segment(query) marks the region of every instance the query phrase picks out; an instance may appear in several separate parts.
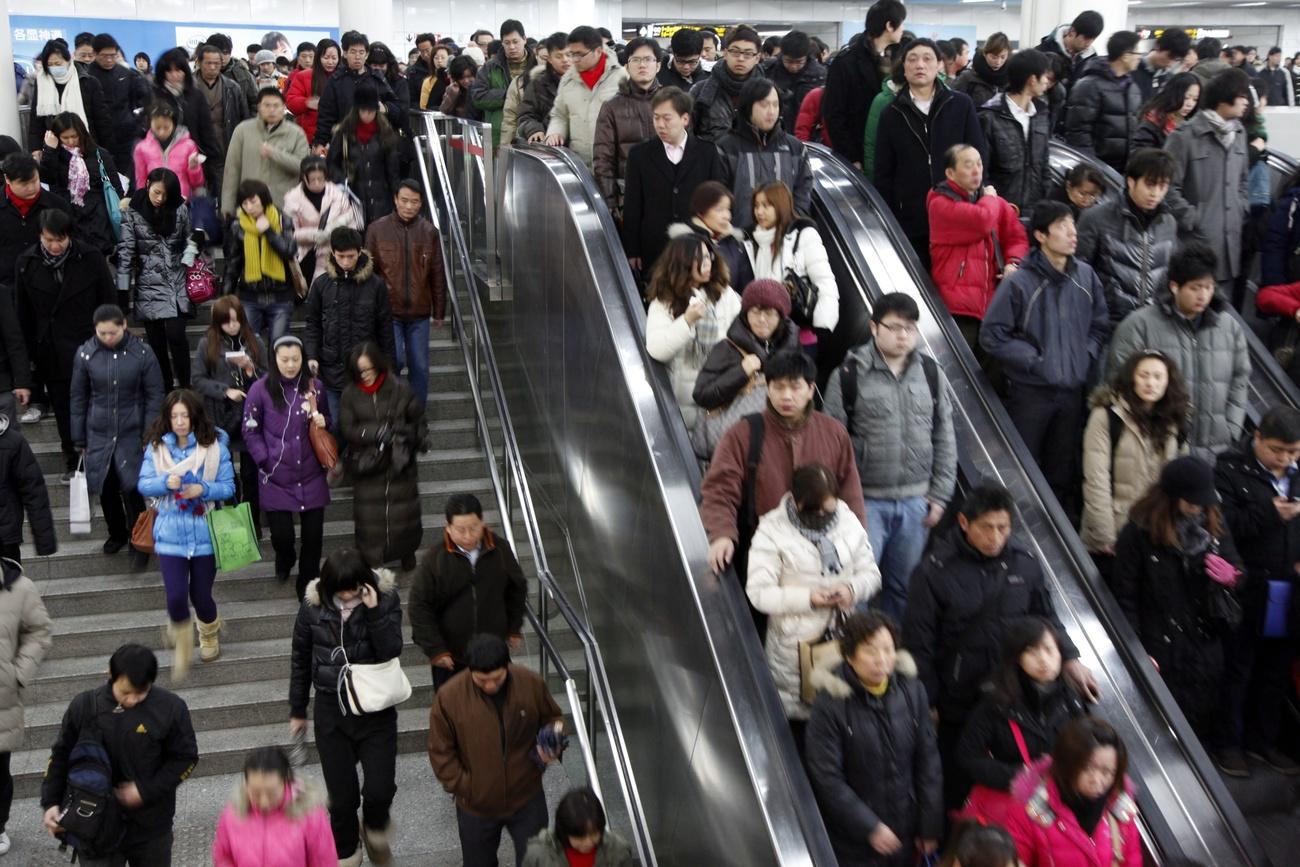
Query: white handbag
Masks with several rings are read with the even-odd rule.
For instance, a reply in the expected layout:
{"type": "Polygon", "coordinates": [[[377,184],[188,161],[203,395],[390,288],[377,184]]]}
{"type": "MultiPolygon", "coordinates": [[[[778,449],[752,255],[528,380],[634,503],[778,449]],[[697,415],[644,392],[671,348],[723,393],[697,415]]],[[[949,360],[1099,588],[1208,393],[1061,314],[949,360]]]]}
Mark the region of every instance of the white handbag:
{"type": "Polygon", "coordinates": [[[340,710],[344,715],[358,715],[377,712],[402,703],[412,695],[412,687],[401,666],[400,657],[373,664],[353,664],[349,662],[342,641],[337,651],[343,656],[344,664],[338,676],[337,691],[340,710]]]}

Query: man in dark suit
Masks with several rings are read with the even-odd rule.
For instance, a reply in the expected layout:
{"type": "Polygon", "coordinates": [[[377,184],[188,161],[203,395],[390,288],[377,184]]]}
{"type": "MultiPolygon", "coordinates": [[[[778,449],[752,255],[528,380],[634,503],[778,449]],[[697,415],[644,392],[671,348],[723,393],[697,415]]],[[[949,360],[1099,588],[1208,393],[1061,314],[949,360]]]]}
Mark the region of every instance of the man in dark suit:
{"type": "Polygon", "coordinates": [[[700,184],[710,180],[723,180],[723,169],[713,144],[687,132],[695,102],[689,94],[675,87],[663,87],[651,99],[652,117],[656,136],[633,147],[628,155],[623,209],[623,246],[632,269],[647,273],[666,244],[668,227],[673,223],[689,221],[691,196],[700,184]]]}

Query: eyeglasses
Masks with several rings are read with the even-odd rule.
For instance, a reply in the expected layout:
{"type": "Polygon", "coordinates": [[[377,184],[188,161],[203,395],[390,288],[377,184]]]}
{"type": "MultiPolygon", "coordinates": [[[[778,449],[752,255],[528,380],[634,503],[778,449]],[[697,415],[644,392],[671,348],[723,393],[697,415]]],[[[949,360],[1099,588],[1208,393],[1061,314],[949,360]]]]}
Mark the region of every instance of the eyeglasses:
{"type": "Polygon", "coordinates": [[[906,335],[915,335],[919,333],[917,325],[912,323],[898,324],[879,322],[878,326],[897,336],[906,335]]]}
{"type": "Polygon", "coordinates": [[[576,52],[569,51],[565,54],[571,62],[578,62],[592,53],[592,51],[576,52]]]}
{"type": "Polygon", "coordinates": [[[752,50],[746,50],[734,48],[729,48],[725,51],[729,56],[748,60],[757,57],[759,52],[752,50]]]}
{"type": "Polygon", "coordinates": [[[628,58],[627,63],[629,66],[634,65],[642,65],[642,66],[654,64],[658,62],[658,58],[651,56],[634,56],[628,58]]]}
{"type": "Polygon", "coordinates": [[[683,68],[688,68],[698,66],[700,62],[700,58],[697,56],[695,57],[674,57],[674,64],[683,68]]]}
{"type": "Polygon", "coordinates": [[[1072,189],[1070,194],[1085,202],[1096,202],[1101,196],[1101,192],[1090,193],[1092,192],[1083,192],[1076,189],[1072,189]]]}

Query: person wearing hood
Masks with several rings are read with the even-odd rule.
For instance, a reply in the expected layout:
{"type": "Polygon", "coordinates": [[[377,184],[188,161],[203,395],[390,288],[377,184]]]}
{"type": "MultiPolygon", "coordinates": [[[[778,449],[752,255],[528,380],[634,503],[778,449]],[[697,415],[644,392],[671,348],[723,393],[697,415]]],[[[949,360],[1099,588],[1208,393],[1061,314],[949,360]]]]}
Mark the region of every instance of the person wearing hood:
{"type": "Polygon", "coordinates": [[[728,32],[724,46],[724,60],[715,65],[707,78],[691,87],[691,96],[695,99],[694,131],[702,139],[718,143],[733,126],[742,89],[752,78],[763,78],[763,73],[759,65],[762,41],[757,32],[747,25],[739,25],[728,32]]]}
{"type": "Polygon", "coordinates": [[[339,862],[327,811],[327,796],[312,782],[297,779],[287,754],[281,747],[254,748],[245,758],[242,776],[218,821],[212,851],[213,867],[337,867],[339,862]]]}
{"type": "Polygon", "coordinates": [[[157,169],[168,169],[176,176],[182,198],[187,200],[197,191],[204,191],[206,184],[203,164],[206,159],[186,128],[179,124],[179,117],[174,106],[164,102],[157,102],[150,109],[148,115],[149,132],[134,146],[134,188],[136,192],[145,187],[147,177],[157,169]]]}
{"type": "Polygon", "coordinates": [[[560,80],[547,124],[546,144],[555,147],[566,145],[578,155],[588,167],[592,167],[599,115],[603,106],[617,95],[628,76],[626,69],[619,65],[616,54],[604,46],[603,39],[595,29],[584,25],[569,33],[567,50],[572,65],[560,80]]]}
{"type": "Polygon", "coordinates": [[[60,39],[52,39],[46,43],[37,59],[41,71],[35,75],[36,84],[34,98],[27,126],[28,150],[38,159],[48,131],[53,132],[54,119],[66,112],[78,115],[93,139],[111,152],[116,142],[115,129],[102,88],[97,80],[74,66],[66,42],[60,39]]]}
{"type": "Polygon", "coordinates": [[[477,73],[469,93],[469,103],[492,126],[493,146],[499,148],[502,142],[501,135],[502,113],[508,87],[512,80],[522,75],[527,75],[534,65],[534,59],[527,45],[527,38],[523,24],[516,19],[508,19],[501,24],[499,31],[502,50],[488,59],[479,59],[477,63],[477,73]]]}
{"type": "Polygon", "coordinates": [[[1125,745],[1111,725],[1098,717],[1080,717],[1066,724],[1057,737],[1051,756],[1040,759],[1018,776],[1012,787],[1013,805],[1006,823],[1022,863],[1035,866],[1049,864],[1059,867],[1094,867],[1100,858],[1113,859],[1104,863],[1141,864],[1143,850],[1133,784],[1127,775],[1128,760],[1125,745]]]}
{"type": "Polygon", "coordinates": [[[1037,47],[1041,52],[1062,55],[1069,63],[1068,76],[1058,82],[1068,91],[1079,77],[1088,61],[1098,56],[1093,44],[1105,28],[1103,16],[1095,11],[1090,10],[1079,13],[1071,23],[1060,25],[1041,40],[1037,47]]]}
{"type": "MultiPolygon", "coordinates": [[[[729,278],[728,285],[745,287],[754,277],[751,264],[744,248],[745,233],[732,225],[733,195],[725,184],[717,180],[709,180],[698,185],[690,199],[690,222],[669,224],[664,246],[676,239],[693,235],[707,242],[717,261],[725,262],[729,278]]],[[[643,258],[643,273],[653,264],[643,258]]],[[[720,157],[717,170],[722,171],[720,157]]]]}
{"type": "Polygon", "coordinates": [[[602,106],[597,117],[592,155],[592,170],[605,201],[617,218],[621,221],[628,155],[632,147],[655,137],[651,106],[652,97],[661,88],[656,78],[662,59],[661,51],[656,41],[647,37],[639,37],[628,42],[625,55],[627,76],[619,85],[618,93],[602,106]]]}
{"type": "Polygon", "coordinates": [[[869,180],[873,175],[862,161],[865,148],[872,147],[867,130],[868,115],[871,105],[863,96],[879,94],[888,78],[888,50],[903,38],[903,24],[908,12],[901,0],[877,0],[867,10],[864,31],[854,36],[829,67],[821,107],[821,116],[834,150],[842,159],[864,171],[869,180]]]}
{"type": "Polygon", "coordinates": [[[201,155],[207,159],[219,159],[225,150],[212,122],[212,116],[207,99],[194,85],[189,57],[184,48],[169,49],[160,56],[154,73],[153,104],[167,105],[174,110],[173,122],[176,127],[186,129],[194,140],[201,155]]]}
{"type": "Polygon", "coordinates": [[[339,867],[359,867],[364,853],[374,865],[391,865],[394,830],[389,811],[396,794],[397,707],[366,713],[343,713],[338,692],[344,664],[373,665],[400,658],[403,647],[401,603],[393,573],[385,569],[373,570],[356,549],[346,548],[333,552],[324,563],[320,576],[307,584],[293,631],[289,696],[291,738],[305,736],[309,695],[314,687],[314,733],[329,799],[329,819],[339,867]],[[362,769],[362,780],[358,781],[357,764],[362,769]]]}
{"type": "Polygon", "coordinates": [[[759,77],[746,82],[740,91],[732,130],[716,141],[726,182],[735,196],[732,223],[739,228],[748,229],[754,225],[753,196],[761,186],[782,182],[793,195],[795,212],[802,214],[812,213],[812,173],[804,144],[780,127],[781,105],[778,89],[772,81],[759,77]]]}
{"type": "Polygon", "coordinates": [[[928,698],[909,653],[900,649],[899,628],[889,615],[873,611],[851,615],[846,621],[839,641],[840,657],[813,671],[812,680],[817,693],[806,732],[806,762],[812,787],[840,867],[905,867],[936,853],[944,825],[942,769],[933,726],[926,712],[928,698]]]}
{"type": "Polygon", "coordinates": [[[991,35],[975,53],[971,66],[960,74],[951,85],[953,90],[966,93],[977,107],[983,106],[999,94],[1007,90],[1009,70],[1006,65],[1011,55],[1010,42],[1005,33],[998,32],[991,35]]]}
{"type": "Polygon", "coordinates": [[[311,143],[317,155],[325,155],[339,122],[353,110],[357,91],[364,82],[375,88],[375,96],[366,98],[372,107],[385,114],[390,125],[397,130],[404,122],[401,103],[386,78],[366,66],[371,43],[364,34],[351,29],[340,37],[344,62],[337,67],[326,83],[319,102],[316,127],[311,143]]]}
{"type": "Polygon", "coordinates": [[[345,226],[361,231],[364,225],[361,210],[343,185],[329,180],[326,159],[315,155],[308,155],[301,160],[299,173],[300,183],[285,193],[283,215],[291,224],[296,245],[296,255],[300,269],[309,283],[324,273],[330,250],[329,238],[334,229],[345,226]]]}
{"type": "Polygon", "coordinates": [[[1132,31],[1117,31],[1110,36],[1107,43],[1107,60],[1095,58],[1086,65],[1070,91],[1065,114],[1065,141],[1075,148],[1109,165],[1119,172],[1123,172],[1127,163],[1143,100],[1140,88],[1130,75],[1142,59],[1138,47],[1140,35],[1132,31]]]}
{"type": "Polygon", "coordinates": [[[690,27],[681,27],[672,36],[669,47],[671,54],[667,62],[663,63],[658,75],[658,82],[663,87],[676,87],[684,92],[689,93],[694,85],[705,79],[708,75],[701,62],[701,56],[703,49],[704,37],[700,30],[690,27]]]}
{"type": "Polygon", "coordinates": [[[988,183],[1017,211],[1023,223],[1028,221],[1036,204],[1045,197],[1050,176],[1049,147],[1051,120],[1048,106],[1043,97],[1049,88],[1050,64],[1047,55],[1032,48],[1015,53],[1002,69],[1006,74],[1006,92],[997,94],[978,106],[978,119],[988,144],[988,183]]]}
{"type": "MultiPolygon", "coordinates": [[[[24,739],[24,719],[23,696],[26,687],[36,681],[39,666],[52,645],[53,624],[35,583],[25,575],[17,559],[5,555],[0,561],[0,659],[5,663],[0,670],[0,745],[0,855],[10,851],[11,841],[4,829],[9,819],[14,790],[10,767],[11,754],[21,749],[24,739]]],[[[7,477],[2,483],[6,499],[11,499],[13,486],[25,483],[12,477],[13,443],[18,442],[25,451],[39,481],[40,472],[23,437],[16,431],[0,431],[0,459],[7,477]]],[[[53,526],[51,518],[48,525],[49,538],[41,540],[46,554],[53,552],[53,526]]],[[[44,510],[48,519],[49,508],[47,501],[44,510]]],[[[32,481],[29,474],[26,485],[32,481]]]]}
{"type": "Polygon", "coordinates": [[[826,67],[816,59],[812,42],[807,34],[799,30],[792,30],[782,37],[779,55],[764,63],[761,71],[777,88],[782,108],[780,121],[783,129],[793,135],[800,109],[807,94],[825,84],[827,74],[826,67]]]}
{"type": "Polygon", "coordinates": [[[363,223],[368,225],[393,212],[393,201],[400,179],[401,140],[397,130],[390,121],[390,117],[381,112],[378,92],[365,80],[355,88],[352,108],[334,130],[327,159],[331,180],[346,185],[360,201],[363,223]]]}
{"type": "Polygon", "coordinates": [[[284,94],[277,87],[266,87],[259,91],[256,116],[242,122],[236,128],[226,153],[221,193],[221,206],[223,214],[234,215],[238,211],[237,190],[245,180],[262,181],[270,191],[273,203],[279,208],[283,205],[285,193],[297,183],[302,159],[311,153],[305,134],[299,126],[287,120],[284,94]]]}
{"type": "Polygon", "coordinates": [[[965,144],[978,151],[982,160],[988,148],[973,105],[968,95],[952,91],[938,80],[940,52],[933,40],[922,38],[908,43],[902,51],[900,65],[906,84],[881,112],[877,134],[873,165],[875,186],[897,219],[923,265],[928,267],[930,260],[929,240],[931,228],[926,205],[926,192],[944,180],[945,163],[944,156],[953,145],[965,144]]]}
{"type": "Polygon", "coordinates": [[[528,74],[516,120],[515,140],[533,143],[544,143],[551,111],[559,84],[569,69],[568,33],[558,32],[546,38],[544,45],[547,49],[546,63],[537,65],[528,74]]]}
{"type": "Polygon", "coordinates": [[[617,833],[608,829],[604,809],[594,791],[587,785],[567,792],[557,807],[553,831],[545,828],[529,841],[522,867],[571,867],[576,864],[598,867],[632,867],[636,862],[632,847],[617,833]]]}
{"type": "Polygon", "coordinates": [[[212,505],[234,497],[236,486],[227,433],[208,418],[199,395],[186,388],[170,392],[147,434],[137,491],[155,502],[156,515],[153,525],[153,537],[165,588],[168,618],[167,641],[174,649],[171,671],[174,684],[185,679],[190,665],[194,640],[191,622],[191,601],[198,624],[201,661],[212,662],[220,656],[219,633],[222,625],[212,593],[216,575],[216,560],[205,513],[212,505]]]}
{"type": "Polygon", "coordinates": [[[1085,387],[1105,348],[1110,326],[1103,284],[1091,266],[1076,257],[1077,232],[1067,207],[1046,202],[1035,209],[1032,226],[1036,247],[999,286],[989,305],[980,332],[980,347],[999,363],[1009,382],[1007,412],[1067,514],[1079,515],[1078,474],[1085,387]]]}
{"type": "Polygon", "coordinates": [[[1168,276],[1169,291],[1158,294],[1154,302],[1131,313],[1115,328],[1110,344],[1107,375],[1112,377],[1131,355],[1145,349],[1157,349],[1173,360],[1185,377],[1193,411],[1188,441],[1193,453],[1209,458],[1228,447],[1243,435],[1251,366],[1246,336],[1239,319],[1226,311],[1227,303],[1217,291],[1215,278],[1216,256],[1206,245],[1189,243],[1176,250],[1170,260],[1168,276]]]}

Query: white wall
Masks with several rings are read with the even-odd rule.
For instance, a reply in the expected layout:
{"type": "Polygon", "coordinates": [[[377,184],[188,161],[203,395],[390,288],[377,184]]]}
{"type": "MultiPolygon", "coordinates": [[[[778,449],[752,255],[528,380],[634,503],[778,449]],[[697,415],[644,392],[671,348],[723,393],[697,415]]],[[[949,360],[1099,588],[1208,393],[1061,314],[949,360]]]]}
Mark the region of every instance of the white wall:
{"type": "Polygon", "coordinates": [[[336,27],[339,21],[337,0],[278,0],[273,6],[256,0],[0,0],[6,4],[10,15],[35,15],[65,17],[110,18],[173,21],[179,24],[190,22],[218,22],[254,26],[259,23],[324,27],[336,27]]]}

